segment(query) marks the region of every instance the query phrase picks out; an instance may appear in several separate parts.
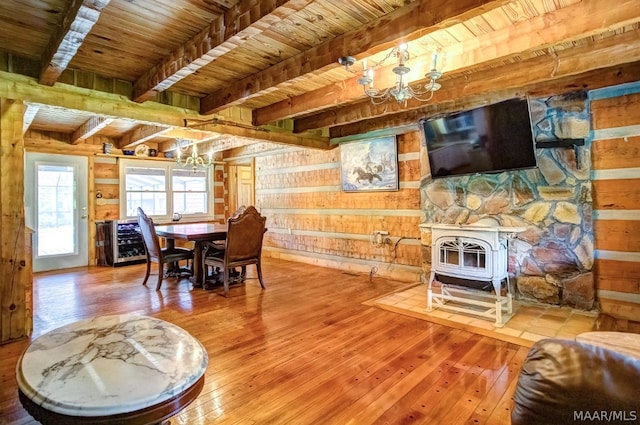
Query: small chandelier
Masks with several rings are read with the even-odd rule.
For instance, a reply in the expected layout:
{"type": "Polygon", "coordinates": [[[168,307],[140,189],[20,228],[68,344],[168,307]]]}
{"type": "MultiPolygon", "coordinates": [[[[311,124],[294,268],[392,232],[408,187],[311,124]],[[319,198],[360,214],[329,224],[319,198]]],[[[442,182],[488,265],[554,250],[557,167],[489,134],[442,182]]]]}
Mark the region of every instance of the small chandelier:
{"type": "MultiPolygon", "coordinates": [[[[393,48],[386,57],[369,68],[364,60],[362,77],[357,80],[357,83],[363,86],[365,94],[370,98],[373,104],[380,104],[390,99],[394,99],[400,104],[406,106],[407,101],[412,98],[422,102],[426,102],[431,100],[435,92],[441,88],[441,84],[436,82],[443,74],[436,69],[437,61],[437,53],[433,52],[431,70],[424,76],[430,80],[424,84],[419,84],[409,85],[407,80],[410,69],[406,64],[410,57],[406,42],[398,46],[393,48]],[[373,87],[374,79],[374,67],[380,67],[390,56],[396,56],[398,64],[391,70],[396,76],[396,82],[395,86],[384,89],[377,89],[373,87]]],[[[349,56],[345,56],[338,59],[340,64],[345,66],[346,69],[355,63],[355,58],[349,56]]]]}
{"type": "Polygon", "coordinates": [[[180,166],[184,167],[188,166],[192,166],[194,172],[196,171],[198,166],[206,167],[213,164],[213,150],[210,150],[207,155],[198,155],[197,144],[193,143],[189,144],[189,140],[176,139],[178,143],[177,154],[177,162],[180,166]],[[186,151],[189,145],[191,146],[191,155],[182,157],[182,152],[186,151]]]}

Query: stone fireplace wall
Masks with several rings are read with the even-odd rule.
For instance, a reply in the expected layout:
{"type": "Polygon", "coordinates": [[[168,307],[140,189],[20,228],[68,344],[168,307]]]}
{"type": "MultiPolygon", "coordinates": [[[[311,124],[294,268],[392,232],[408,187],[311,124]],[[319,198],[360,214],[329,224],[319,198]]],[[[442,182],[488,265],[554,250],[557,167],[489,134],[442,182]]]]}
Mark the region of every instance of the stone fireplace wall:
{"type": "MultiPolygon", "coordinates": [[[[554,148],[536,149],[538,169],[437,179],[423,178],[421,186],[421,200],[426,223],[465,224],[490,220],[501,226],[522,226],[528,229],[511,242],[509,250],[509,273],[515,283],[515,297],[554,304],[564,304],[587,310],[594,306],[595,292],[592,268],[594,263],[590,147],[590,140],[585,140],[585,145],[578,148],[554,148]]],[[[540,99],[531,99],[529,108],[536,142],[554,139],[587,139],[590,128],[590,120],[587,93],[580,92],[540,99]]],[[[423,271],[430,273],[430,256],[425,248],[423,252],[423,271]]]]}

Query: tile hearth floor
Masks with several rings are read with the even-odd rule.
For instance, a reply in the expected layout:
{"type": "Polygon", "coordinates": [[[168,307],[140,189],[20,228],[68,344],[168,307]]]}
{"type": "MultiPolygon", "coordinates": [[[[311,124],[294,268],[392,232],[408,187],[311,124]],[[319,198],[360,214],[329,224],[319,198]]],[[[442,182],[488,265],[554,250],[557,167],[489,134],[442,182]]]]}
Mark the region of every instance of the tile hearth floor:
{"type": "Polygon", "coordinates": [[[465,314],[436,309],[431,312],[426,312],[426,284],[417,284],[367,302],[367,304],[398,313],[408,315],[452,327],[462,329],[520,345],[529,346],[541,339],[551,337],[574,339],[578,334],[595,330],[598,312],[578,310],[567,307],[535,304],[514,300],[513,305],[514,315],[501,327],[495,327],[492,320],[465,314]]]}

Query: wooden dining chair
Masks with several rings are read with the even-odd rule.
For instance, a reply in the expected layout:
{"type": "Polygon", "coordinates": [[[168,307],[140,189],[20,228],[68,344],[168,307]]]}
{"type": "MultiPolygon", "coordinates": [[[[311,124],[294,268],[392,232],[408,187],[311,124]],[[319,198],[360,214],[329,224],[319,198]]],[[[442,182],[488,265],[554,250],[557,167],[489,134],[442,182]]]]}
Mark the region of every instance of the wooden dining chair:
{"type": "MultiPolygon", "coordinates": [[[[158,235],[157,236],[152,218],[146,215],[139,206],[137,209],[138,223],[144,242],[147,260],[146,265],[146,273],[142,284],[145,286],[150,274],[150,265],[152,261],[158,263],[158,278],[156,290],[160,290],[162,282],[164,278],[164,265],[168,264],[170,268],[173,264],[179,278],[182,271],[179,266],[179,262],[185,260],[193,265],[194,254],[193,250],[185,248],[176,247],[170,248],[161,248],[158,235]]],[[[187,273],[192,274],[192,269],[187,273]]]]}
{"type": "Polygon", "coordinates": [[[227,235],[223,250],[207,255],[206,251],[203,255],[203,276],[207,276],[207,267],[221,268],[223,272],[224,295],[228,296],[231,271],[236,267],[242,267],[241,280],[245,279],[247,265],[255,264],[260,284],[263,289],[265,288],[262,275],[261,264],[261,254],[263,238],[266,228],[266,217],[261,216],[254,206],[249,206],[240,214],[236,217],[230,217],[227,221],[227,235]]]}
{"type": "MultiPolygon", "coordinates": [[[[224,240],[219,241],[208,241],[204,242],[204,248],[203,255],[207,255],[212,256],[218,251],[224,251],[224,240]]],[[[242,205],[236,209],[234,213],[230,215],[230,218],[236,218],[242,214],[246,209],[246,205],[242,205]]],[[[204,276],[206,277],[206,273],[204,276]]]]}

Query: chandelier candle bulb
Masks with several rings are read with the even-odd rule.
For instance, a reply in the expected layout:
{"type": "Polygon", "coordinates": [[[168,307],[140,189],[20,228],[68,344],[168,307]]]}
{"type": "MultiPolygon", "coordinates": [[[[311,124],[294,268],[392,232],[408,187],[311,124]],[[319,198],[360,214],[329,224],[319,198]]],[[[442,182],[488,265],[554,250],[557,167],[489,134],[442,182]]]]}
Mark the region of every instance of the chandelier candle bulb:
{"type": "Polygon", "coordinates": [[[436,70],[437,58],[437,54],[438,53],[434,52],[432,58],[432,63],[431,70],[436,70]]]}

